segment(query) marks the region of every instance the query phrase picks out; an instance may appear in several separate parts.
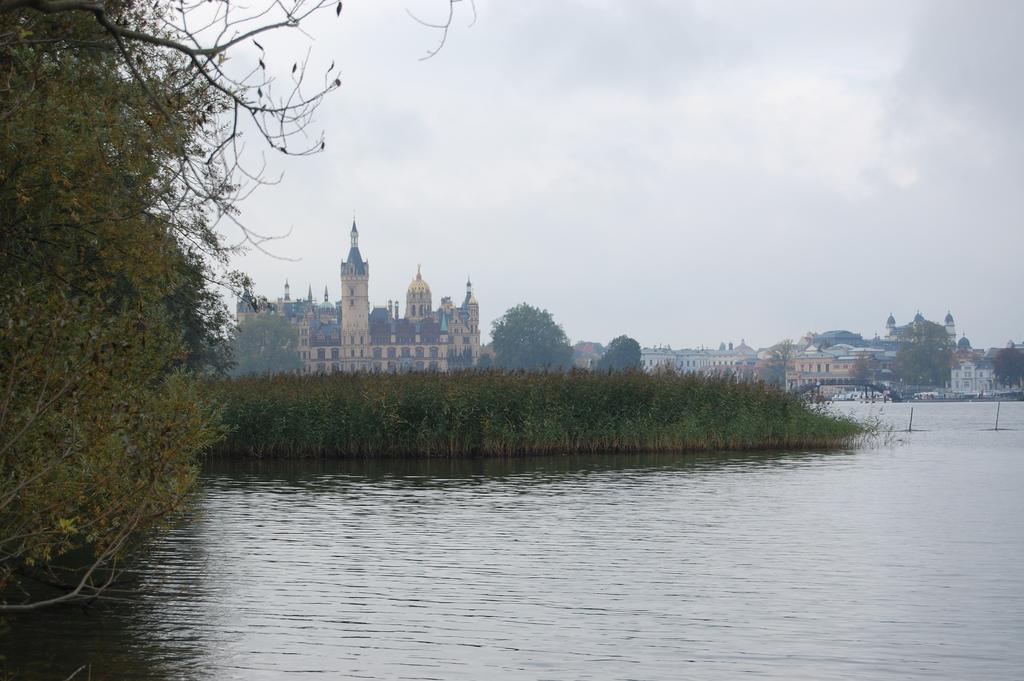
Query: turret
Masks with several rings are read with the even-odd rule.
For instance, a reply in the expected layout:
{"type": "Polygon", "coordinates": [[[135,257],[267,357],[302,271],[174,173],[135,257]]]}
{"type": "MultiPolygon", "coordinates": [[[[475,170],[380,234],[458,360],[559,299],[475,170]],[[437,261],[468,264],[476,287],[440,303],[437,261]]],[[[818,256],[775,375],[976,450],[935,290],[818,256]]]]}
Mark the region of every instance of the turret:
{"type": "Polygon", "coordinates": [[[369,368],[369,306],[368,293],[369,263],[362,258],[358,245],[359,233],[354,219],[350,232],[350,248],[347,259],[343,260],[340,267],[340,273],[342,289],[341,302],[341,330],[342,364],[345,369],[351,371],[369,368]]]}
{"type": "Polygon", "coordinates": [[[479,306],[473,290],[471,281],[467,277],[467,297],[465,302],[465,306],[468,314],[468,320],[470,331],[474,333],[478,333],[479,323],[479,306]]]}
{"type": "Polygon", "coordinates": [[[954,319],[950,312],[948,310],[944,320],[944,325],[947,332],[951,339],[955,339],[956,335],[956,331],[954,319]]]}
{"type": "Polygon", "coordinates": [[[408,320],[419,321],[430,316],[432,312],[432,294],[429,285],[422,277],[420,266],[418,264],[416,275],[410,284],[407,290],[407,300],[405,316],[408,320]]]}
{"type": "Polygon", "coordinates": [[[288,280],[287,278],[284,287],[284,300],[286,301],[290,301],[290,286],[288,280]]]}

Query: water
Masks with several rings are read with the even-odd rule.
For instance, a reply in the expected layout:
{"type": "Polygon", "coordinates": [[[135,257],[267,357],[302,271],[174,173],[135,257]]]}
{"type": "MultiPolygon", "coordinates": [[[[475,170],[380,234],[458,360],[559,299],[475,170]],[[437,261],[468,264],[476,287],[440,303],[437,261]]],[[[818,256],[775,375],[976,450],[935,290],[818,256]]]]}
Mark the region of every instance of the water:
{"type": "MultiPolygon", "coordinates": [[[[888,446],[829,453],[802,452],[655,457],[580,457],[507,461],[250,464],[209,466],[192,516],[155,544],[140,566],[140,592],[103,608],[52,610],[0,622],[1,649],[20,678],[66,678],[83,664],[92,679],[733,679],[745,674],[782,679],[1021,679],[1024,671],[1024,403],[1002,404],[1000,426],[1015,429],[993,432],[995,404],[915,404],[913,433],[888,446]]],[[[842,410],[875,415],[906,429],[910,406],[900,405],[842,405],[842,410]]]]}

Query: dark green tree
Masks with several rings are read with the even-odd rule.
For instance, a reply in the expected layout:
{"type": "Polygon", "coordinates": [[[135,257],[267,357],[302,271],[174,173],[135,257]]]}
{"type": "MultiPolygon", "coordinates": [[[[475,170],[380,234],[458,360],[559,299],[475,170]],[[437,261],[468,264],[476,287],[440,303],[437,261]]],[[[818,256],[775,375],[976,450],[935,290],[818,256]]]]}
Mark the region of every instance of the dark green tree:
{"type": "Polygon", "coordinates": [[[641,366],[641,349],[639,343],[634,339],[624,334],[610,341],[604,354],[595,366],[595,370],[601,371],[637,369],[641,366]]]}
{"type": "Polygon", "coordinates": [[[258,374],[292,373],[301,369],[302,363],[298,356],[298,336],[296,328],[285,317],[271,314],[260,314],[248,319],[240,325],[236,333],[233,353],[235,365],[231,372],[235,376],[258,374]]]}
{"type": "Polygon", "coordinates": [[[492,345],[496,353],[495,366],[502,369],[551,370],[564,370],[570,368],[572,363],[572,351],[564,330],[553,318],[549,312],[523,303],[510,309],[492,324],[492,345]]]}
{"type": "Polygon", "coordinates": [[[995,356],[993,360],[994,373],[1001,384],[1011,387],[1020,387],[1024,381],[1024,348],[1008,347],[1000,350],[995,356]]]}
{"type": "Polygon", "coordinates": [[[901,334],[896,360],[896,368],[897,374],[903,382],[911,385],[944,386],[949,379],[954,355],[954,344],[943,326],[927,321],[915,321],[901,334]]]}

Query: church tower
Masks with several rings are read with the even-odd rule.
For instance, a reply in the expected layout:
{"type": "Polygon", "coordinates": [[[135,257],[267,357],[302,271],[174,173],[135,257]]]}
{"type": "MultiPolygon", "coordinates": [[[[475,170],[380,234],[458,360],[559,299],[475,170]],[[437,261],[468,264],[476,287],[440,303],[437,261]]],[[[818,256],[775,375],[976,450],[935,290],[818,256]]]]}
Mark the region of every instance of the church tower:
{"type": "Polygon", "coordinates": [[[340,270],[342,291],[340,316],[341,348],[341,367],[347,371],[364,370],[370,368],[369,308],[368,291],[369,263],[363,260],[358,245],[358,231],[354,219],[350,234],[350,248],[347,259],[342,262],[340,270]]]}

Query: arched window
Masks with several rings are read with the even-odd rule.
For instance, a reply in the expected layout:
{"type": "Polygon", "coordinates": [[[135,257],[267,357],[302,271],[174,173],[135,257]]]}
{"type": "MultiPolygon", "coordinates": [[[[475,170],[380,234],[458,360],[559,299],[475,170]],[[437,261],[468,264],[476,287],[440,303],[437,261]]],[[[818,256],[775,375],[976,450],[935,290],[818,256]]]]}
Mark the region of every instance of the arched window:
{"type": "Polygon", "coordinates": [[[410,357],[411,355],[410,349],[407,347],[403,347],[401,351],[402,358],[403,357],[410,357]]]}
{"type": "Polygon", "coordinates": [[[419,358],[423,358],[424,356],[424,348],[420,347],[417,347],[415,351],[416,357],[419,358]]]}
{"type": "Polygon", "coordinates": [[[430,357],[433,358],[437,358],[439,354],[438,348],[436,346],[430,348],[430,357]]]}
{"type": "Polygon", "coordinates": [[[332,348],[331,351],[331,359],[336,361],[339,357],[339,349],[337,348],[332,348]]]}
{"type": "Polygon", "coordinates": [[[392,347],[387,348],[387,358],[392,359],[396,357],[396,348],[392,347]]]}
{"type": "Polygon", "coordinates": [[[416,361],[415,366],[416,370],[422,371],[424,368],[424,362],[420,361],[416,361]]]}
{"type": "Polygon", "coordinates": [[[382,358],[382,352],[381,348],[377,347],[373,349],[373,358],[378,360],[382,358]]]}
{"type": "MultiPolygon", "coordinates": [[[[325,349],[321,348],[317,350],[317,359],[321,361],[325,359],[325,349]]],[[[322,371],[322,366],[321,369],[322,371]]]]}

